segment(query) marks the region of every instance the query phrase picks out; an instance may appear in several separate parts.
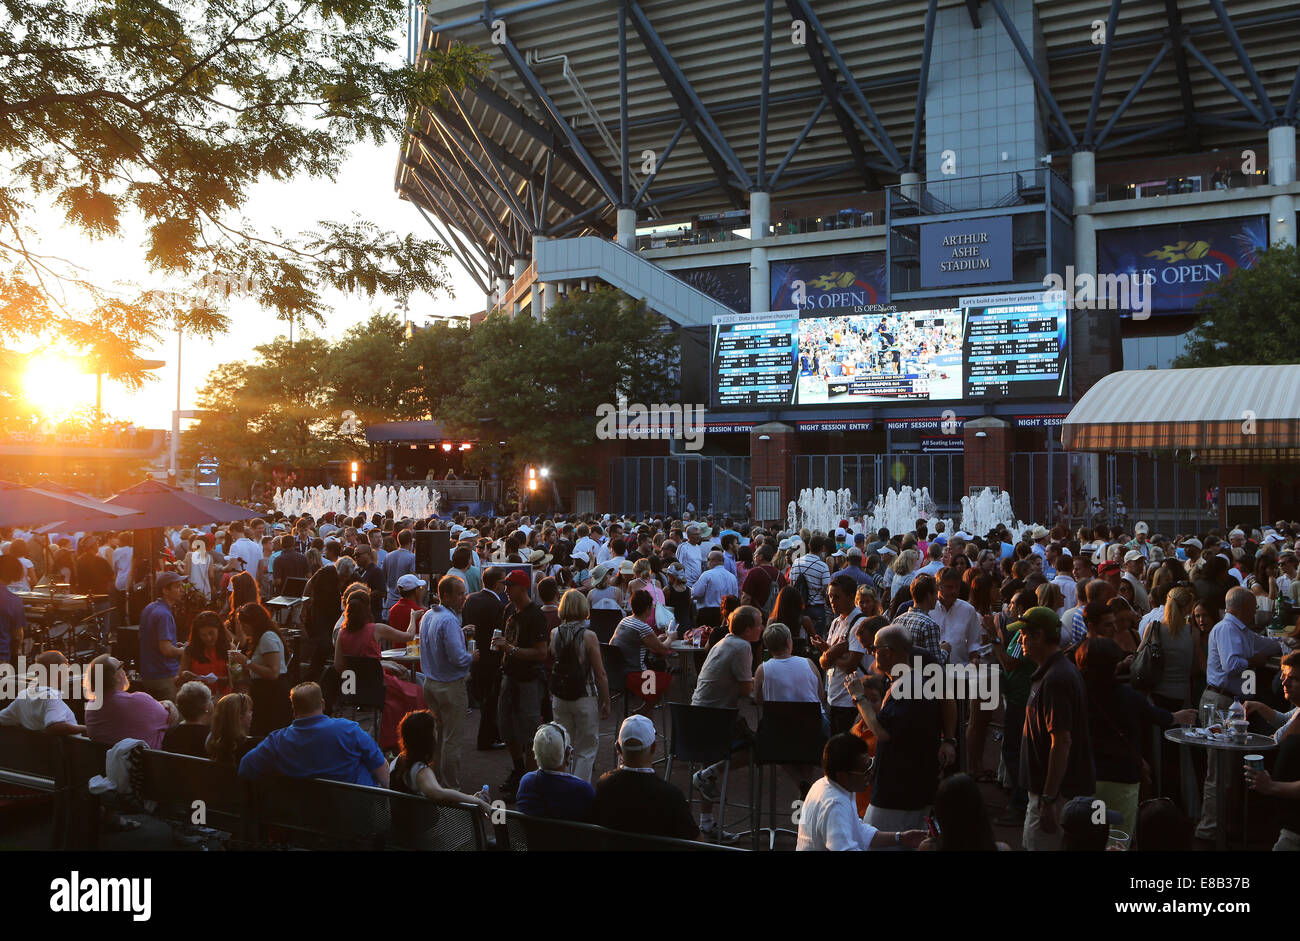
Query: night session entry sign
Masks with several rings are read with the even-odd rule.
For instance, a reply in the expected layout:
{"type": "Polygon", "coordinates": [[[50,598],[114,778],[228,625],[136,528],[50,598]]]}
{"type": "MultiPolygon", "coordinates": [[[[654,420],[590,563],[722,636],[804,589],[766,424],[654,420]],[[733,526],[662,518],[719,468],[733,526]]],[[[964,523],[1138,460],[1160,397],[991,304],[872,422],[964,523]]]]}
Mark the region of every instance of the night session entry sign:
{"type": "Polygon", "coordinates": [[[920,226],[921,286],[930,288],[1006,282],[1012,281],[1011,219],[1008,215],[983,219],[924,224],[920,226]]]}

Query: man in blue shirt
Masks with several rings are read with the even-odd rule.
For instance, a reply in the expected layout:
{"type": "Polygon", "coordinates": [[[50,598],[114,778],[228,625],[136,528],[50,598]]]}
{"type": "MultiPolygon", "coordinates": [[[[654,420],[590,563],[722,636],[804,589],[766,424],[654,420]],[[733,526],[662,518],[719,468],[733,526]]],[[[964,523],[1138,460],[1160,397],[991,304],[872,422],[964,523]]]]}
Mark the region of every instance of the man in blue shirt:
{"type": "Polygon", "coordinates": [[[174,700],[179,663],[184,647],[177,645],[177,628],[173,613],[172,606],[179,602],[184,590],[184,579],[175,572],[163,572],[155,581],[158,599],[146,606],[141,614],[139,630],[139,669],[141,682],[136,686],[160,701],[174,700]]]}
{"type": "Polygon", "coordinates": [[[294,716],[292,724],[286,728],[275,730],[243,758],[239,766],[239,776],[255,780],[273,773],[295,778],[321,778],[361,785],[387,787],[389,783],[389,769],[383,755],[372,737],[351,720],[323,716],[323,697],[319,684],[308,682],[294,687],[290,694],[294,716]]]}
{"type": "Polygon", "coordinates": [[[22,601],[7,588],[10,583],[22,580],[24,574],[23,567],[17,557],[9,555],[0,556],[0,664],[9,663],[12,658],[16,658],[21,651],[25,621],[25,615],[22,601]]]}
{"type": "Polygon", "coordinates": [[[425,614],[420,625],[420,657],[426,703],[437,716],[440,731],[439,762],[434,771],[440,783],[447,788],[460,790],[459,775],[463,731],[468,705],[467,679],[472,665],[479,657],[478,649],[471,653],[466,646],[466,633],[473,634],[473,625],[462,626],[461,612],[467,595],[466,585],[460,576],[447,574],[438,581],[438,603],[434,603],[425,614]]]}
{"type": "Polygon", "coordinates": [[[416,555],[410,548],[413,537],[411,530],[403,529],[397,535],[398,549],[385,555],[382,565],[386,584],[386,593],[382,611],[387,618],[388,610],[399,600],[400,596],[397,586],[398,579],[407,574],[415,574],[416,555]]]}
{"type": "MultiPolygon", "coordinates": [[[[1212,705],[1221,711],[1243,696],[1243,682],[1248,674],[1254,675],[1269,657],[1283,652],[1278,641],[1255,633],[1251,628],[1254,622],[1257,604],[1255,594],[1247,588],[1235,587],[1226,593],[1226,612],[1223,619],[1210,632],[1207,647],[1207,685],[1200,700],[1202,715],[1206,706],[1212,705]]],[[[1217,786],[1230,787],[1228,807],[1234,806],[1232,793],[1237,791],[1237,777],[1234,773],[1227,782],[1218,782],[1218,761],[1212,759],[1208,764],[1204,787],[1202,813],[1196,829],[1197,839],[1215,840],[1218,824],[1228,825],[1228,821],[1217,821],[1216,801],[1217,786]]]]}

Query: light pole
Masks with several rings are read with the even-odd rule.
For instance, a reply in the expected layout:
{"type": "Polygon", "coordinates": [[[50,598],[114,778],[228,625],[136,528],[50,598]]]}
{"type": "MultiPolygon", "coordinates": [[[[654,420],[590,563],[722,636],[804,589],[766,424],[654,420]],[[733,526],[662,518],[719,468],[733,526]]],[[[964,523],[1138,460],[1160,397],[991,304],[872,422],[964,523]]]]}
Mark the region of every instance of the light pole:
{"type": "Polygon", "coordinates": [[[180,430],[181,409],[182,345],[183,329],[178,319],[177,328],[177,365],[176,404],[173,416],[169,453],[168,483],[172,486],[179,486],[178,453],[178,442],[180,430]]]}

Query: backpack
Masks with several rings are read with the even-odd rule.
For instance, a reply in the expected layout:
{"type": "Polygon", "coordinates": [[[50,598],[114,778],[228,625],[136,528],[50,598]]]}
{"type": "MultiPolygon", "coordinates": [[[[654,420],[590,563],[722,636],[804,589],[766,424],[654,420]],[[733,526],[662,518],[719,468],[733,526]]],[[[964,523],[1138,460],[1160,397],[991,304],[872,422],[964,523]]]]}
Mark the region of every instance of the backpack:
{"type": "Polygon", "coordinates": [[[575,701],[586,695],[587,687],[586,671],[581,661],[579,648],[582,643],[587,628],[581,625],[571,636],[568,643],[564,643],[564,632],[557,633],[555,661],[551,673],[550,692],[558,698],[567,701],[575,701]]]}
{"type": "Polygon", "coordinates": [[[770,584],[768,596],[762,607],[762,612],[765,618],[771,613],[774,608],[779,591],[778,579],[778,575],[773,568],[770,584]]]}
{"type": "Polygon", "coordinates": [[[795,580],[795,586],[798,591],[803,602],[804,609],[807,609],[812,603],[812,598],[807,579],[807,573],[809,566],[805,565],[803,569],[795,580]]]}

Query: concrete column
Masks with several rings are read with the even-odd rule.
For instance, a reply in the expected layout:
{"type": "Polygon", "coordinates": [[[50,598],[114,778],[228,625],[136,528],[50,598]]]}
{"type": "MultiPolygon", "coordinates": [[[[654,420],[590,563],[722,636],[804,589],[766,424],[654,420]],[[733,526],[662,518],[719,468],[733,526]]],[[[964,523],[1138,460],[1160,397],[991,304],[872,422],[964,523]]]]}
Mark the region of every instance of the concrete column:
{"type": "Polygon", "coordinates": [[[779,487],[781,492],[780,515],[778,519],[784,522],[788,501],[795,499],[793,457],[799,453],[799,438],[796,429],[784,423],[772,422],[754,427],[750,433],[750,488],[769,486],[779,487]]]}
{"type": "Polygon", "coordinates": [[[963,425],[964,451],[963,469],[965,490],[968,494],[971,488],[984,487],[997,487],[1004,491],[1009,489],[1010,476],[1009,457],[1011,441],[1011,429],[1007,421],[993,417],[982,417],[965,421],[963,425]]]}
{"type": "MultiPolygon", "coordinates": [[[[1285,185],[1296,181],[1296,129],[1290,125],[1284,124],[1269,129],[1269,185],[1285,185]]],[[[1273,196],[1270,202],[1270,244],[1278,244],[1284,241],[1294,246],[1297,242],[1297,230],[1295,197],[1289,194],[1273,196]]]]}
{"type": "Polygon", "coordinates": [[[635,251],[636,212],[635,208],[618,208],[617,213],[617,235],[616,240],[619,245],[631,251],[635,251]]]}
{"type": "MultiPolygon", "coordinates": [[[[770,310],[770,271],[765,247],[756,245],[751,248],[750,269],[750,310],[755,313],[770,310]]],[[[750,192],[749,196],[751,240],[755,241],[767,237],[770,220],[770,193],[756,190],[750,192]]]]}
{"type": "MultiPolygon", "coordinates": [[[[555,301],[554,285],[548,284],[543,284],[539,281],[535,281],[532,290],[532,310],[534,319],[541,320],[544,316],[545,312],[555,301]]],[[[541,244],[548,239],[544,236],[533,236],[533,260],[540,258],[541,244]]]]}
{"type": "MultiPolygon", "coordinates": [[[[517,284],[524,274],[528,266],[529,262],[527,258],[523,256],[519,256],[514,259],[513,266],[513,272],[514,283],[517,284]]],[[[522,306],[518,298],[511,306],[511,315],[514,316],[520,312],[522,306]]]]}
{"type": "Polygon", "coordinates": [[[493,307],[500,307],[503,303],[506,296],[509,291],[511,283],[509,277],[505,276],[497,277],[496,283],[497,289],[493,301],[493,307]]]}
{"type": "Polygon", "coordinates": [[[901,195],[910,200],[915,201],[919,201],[922,179],[921,174],[917,172],[905,172],[900,175],[901,195]]]}

